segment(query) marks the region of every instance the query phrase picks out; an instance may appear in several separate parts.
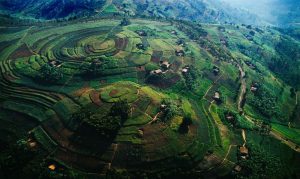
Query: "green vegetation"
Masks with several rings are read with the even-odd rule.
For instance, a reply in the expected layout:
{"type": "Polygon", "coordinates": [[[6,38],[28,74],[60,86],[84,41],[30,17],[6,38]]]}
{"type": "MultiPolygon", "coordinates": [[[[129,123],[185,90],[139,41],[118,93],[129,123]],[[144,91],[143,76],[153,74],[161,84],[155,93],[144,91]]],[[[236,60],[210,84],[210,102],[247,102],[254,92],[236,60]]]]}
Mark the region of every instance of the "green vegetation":
{"type": "MultiPolygon", "coordinates": [[[[9,172],[16,171],[22,173],[33,174],[36,178],[43,177],[90,178],[127,176],[131,178],[174,178],[179,177],[202,178],[207,176],[249,178],[268,178],[277,176],[276,171],[280,171],[287,178],[297,178],[299,169],[299,109],[299,91],[297,84],[299,42],[295,38],[272,27],[260,28],[253,26],[226,23],[222,25],[163,19],[155,20],[133,17],[132,4],[118,1],[108,2],[100,8],[94,9],[103,19],[92,18],[83,20],[77,17],[69,22],[45,22],[29,27],[2,29],[0,41],[0,125],[1,158],[0,176],[3,168],[9,172]],[[249,159],[240,161],[239,146],[244,144],[249,150],[249,159]],[[19,152],[13,146],[21,143],[22,148],[33,152],[19,152]],[[231,171],[239,164],[243,170],[235,173],[231,171]],[[54,171],[48,168],[50,164],[56,165],[54,171]],[[290,163],[290,168],[282,167],[290,163]]],[[[140,7],[140,2],[134,7],[140,13],[162,15],[171,11],[167,5],[162,6],[165,10],[161,12],[145,6],[140,7]]]]}

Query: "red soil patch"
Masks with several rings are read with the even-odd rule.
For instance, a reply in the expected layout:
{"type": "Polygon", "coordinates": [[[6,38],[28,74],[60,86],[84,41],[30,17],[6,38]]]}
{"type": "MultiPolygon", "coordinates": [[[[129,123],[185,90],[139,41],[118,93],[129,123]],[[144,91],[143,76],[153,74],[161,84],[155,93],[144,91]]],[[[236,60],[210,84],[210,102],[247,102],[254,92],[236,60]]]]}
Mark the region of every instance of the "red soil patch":
{"type": "Polygon", "coordinates": [[[100,92],[99,92],[95,90],[94,90],[92,91],[91,91],[90,95],[89,95],[92,102],[97,105],[100,106],[102,105],[102,102],[100,98],[100,92]]]}
{"type": "Polygon", "coordinates": [[[100,160],[94,157],[90,156],[88,156],[72,152],[67,150],[60,149],[55,152],[54,157],[59,160],[75,168],[89,172],[98,172],[105,169],[105,167],[107,164],[100,160]]]}
{"type": "Polygon", "coordinates": [[[113,89],[109,94],[109,96],[113,97],[114,96],[118,93],[119,93],[119,91],[115,89],[113,89]]]}
{"type": "Polygon", "coordinates": [[[126,47],[128,43],[128,39],[126,38],[118,38],[116,39],[115,40],[116,48],[119,50],[124,50],[126,47]]]}
{"type": "Polygon", "coordinates": [[[170,77],[172,78],[158,80],[154,81],[151,81],[151,85],[152,83],[153,85],[163,89],[169,88],[170,87],[177,83],[180,79],[180,76],[178,74],[174,74],[174,76],[170,77]]]}
{"type": "Polygon", "coordinates": [[[182,63],[179,61],[174,61],[176,62],[172,63],[171,68],[173,71],[177,72],[179,69],[182,63]]]}
{"type": "Polygon", "coordinates": [[[161,51],[153,51],[153,53],[151,57],[151,61],[157,63],[159,63],[161,59],[162,55],[163,57],[163,52],[161,51]]]}
{"type": "Polygon", "coordinates": [[[29,49],[27,46],[27,45],[24,44],[21,46],[11,54],[10,58],[15,59],[24,57],[28,57],[34,55],[29,49]]]}
{"type": "Polygon", "coordinates": [[[162,148],[168,144],[168,137],[163,134],[163,130],[165,130],[165,126],[159,123],[152,123],[154,124],[145,125],[147,126],[143,127],[143,134],[144,132],[143,139],[143,145],[148,157],[147,160],[149,162],[163,159],[163,158],[167,156],[162,156],[157,153],[157,149],[160,148],[162,148]]]}
{"type": "Polygon", "coordinates": [[[82,88],[77,90],[72,93],[73,96],[78,97],[82,96],[83,94],[89,90],[91,90],[93,89],[86,84],[85,87],[82,88]]]}
{"type": "Polygon", "coordinates": [[[55,117],[54,117],[47,121],[42,125],[45,130],[50,137],[61,146],[65,148],[69,148],[70,144],[69,138],[72,136],[73,132],[64,127],[64,125],[59,119],[56,115],[55,117]]]}

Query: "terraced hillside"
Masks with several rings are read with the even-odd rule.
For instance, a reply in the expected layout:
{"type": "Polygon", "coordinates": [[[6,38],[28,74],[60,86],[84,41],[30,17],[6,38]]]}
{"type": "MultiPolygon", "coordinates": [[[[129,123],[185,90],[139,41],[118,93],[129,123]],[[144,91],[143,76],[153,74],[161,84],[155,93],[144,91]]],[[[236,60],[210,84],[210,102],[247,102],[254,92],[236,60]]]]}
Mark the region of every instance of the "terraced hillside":
{"type": "Polygon", "coordinates": [[[293,117],[298,115],[298,91],[292,91],[290,80],[282,80],[268,68],[271,58],[277,55],[276,44],[280,42],[281,33],[273,29],[262,29],[243,26],[228,25],[224,26],[198,24],[175,21],[171,23],[136,19],[130,20],[130,24],[125,24],[118,20],[98,20],[56,25],[46,25],[18,28],[7,28],[2,31],[0,41],[1,59],[0,100],[1,164],[2,176],[55,177],[67,176],[72,178],[85,177],[112,177],[129,176],[134,178],[183,176],[200,177],[244,175],[249,172],[260,174],[255,171],[248,171],[248,166],[239,150],[241,146],[249,148],[250,162],[257,154],[257,147],[266,153],[262,160],[269,168],[269,159],[279,160],[272,171],[265,169],[268,176],[299,176],[299,125],[299,120],[293,117]],[[243,171],[233,171],[237,166],[241,166],[243,171]],[[289,164],[290,168],[280,167],[285,164],[289,164]]]}

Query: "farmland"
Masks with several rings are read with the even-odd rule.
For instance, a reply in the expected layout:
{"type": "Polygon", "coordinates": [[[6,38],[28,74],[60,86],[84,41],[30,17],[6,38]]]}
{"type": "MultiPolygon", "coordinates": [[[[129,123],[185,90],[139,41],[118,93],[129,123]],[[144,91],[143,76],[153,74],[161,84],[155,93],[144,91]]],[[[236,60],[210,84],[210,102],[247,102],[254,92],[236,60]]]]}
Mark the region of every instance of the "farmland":
{"type": "MultiPolygon", "coordinates": [[[[24,167],[40,166],[26,175],[34,176],[40,175],[82,177],[129,176],[134,178],[145,177],[170,177],[178,175],[196,177],[210,176],[227,177],[232,175],[233,168],[240,163],[238,147],[249,141],[250,155],[252,146],[262,144],[262,149],[275,155],[288,151],[289,156],[279,158],[282,163],[294,163],[293,167],[281,171],[288,177],[294,176],[299,177],[299,151],[299,121],[292,116],[297,116],[297,96],[290,95],[292,84],[276,76],[266,66],[265,62],[250,50],[262,45],[261,54],[268,57],[276,54],[274,45],[280,36],[280,32],[272,28],[266,29],[264,33],[257,31],[253,41],[245,37],[251,30],[245,27],[237,28],[233,25],[222,25],[192,24],[176,21],[154,21],[143,19],[130,19],[130,24],[124,26],[117,18],[113,20],[103,19],[53,25],[46,23],[1,33],[0,44],[0,122],[1,142],[6,145],[2,150],[7,152],[16,145],[29,151],[33,154],[22,161],[24,167]],[[269,130],[278,132],[284,138],[291,141],[294,146],[288,146],[268,134],[269,130]],[[48,169],[51,164],[57,167],[53,172],[48,169]],[[245,131],[247,140],[242,138],[241,131],[245,131]],[[240,68],[245,71],[246,77],[240,74],[240,68]],[[245,93],[240,92],[243,87],[247,89],[245,93]],[[252,91],[253,87],[257,87],[258,91],[252,91]],[[277,150],[271,148],[280,146],[277,150]],[[4,137],[10,135],[14,137],[4,137]]],[[[113,5],[108,5],[102,13],[114,13],[117,8],[113,5]]],[[[5,165],[7,171],[17,170],[13,166],[5,165]]],[[[17,173],[24,172],[22,167],[17,173]]]]}

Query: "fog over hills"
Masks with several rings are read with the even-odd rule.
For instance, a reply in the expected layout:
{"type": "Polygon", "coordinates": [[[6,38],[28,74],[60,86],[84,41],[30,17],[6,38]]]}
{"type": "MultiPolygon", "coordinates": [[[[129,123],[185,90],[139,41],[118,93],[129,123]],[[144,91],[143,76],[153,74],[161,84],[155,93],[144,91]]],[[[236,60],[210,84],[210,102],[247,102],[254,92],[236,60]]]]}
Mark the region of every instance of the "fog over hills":
{"type": "Polygon", "coordinates": [[[20,16],[31,17],[38,19],[50,19],[65,18],[77,16],[77,17],[97,15],[99,9],[108,4],[112,4],[116,6],[121,14],[128,13],[132,16],[142,16],[166,18],[172,18],[190,20],[194,20],[202,22],[216,23],[225,21],[229,22],[264,25],[283,25],[293,23],[299,23],[300,15],[300,3],[296,0],[254,0],[250,1],[244,0],[147,0],[143,1],[139,0],[114,0],[110,1],[100,0],[0,0],[0,9],[2,13],[11,14],[20,16]]]}
{"type": "Polygon", "coordinates": [[[243,9],[256,15],[263,20],[273,25],[279,25],[283,26],[289,24],[300,23],[300,1],[298,0],[250,0],[252,1],[244,0],[220,0],[235,8],[238,8],[243,9]]]}

